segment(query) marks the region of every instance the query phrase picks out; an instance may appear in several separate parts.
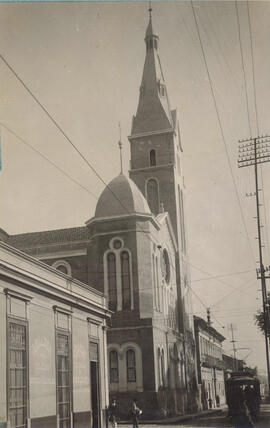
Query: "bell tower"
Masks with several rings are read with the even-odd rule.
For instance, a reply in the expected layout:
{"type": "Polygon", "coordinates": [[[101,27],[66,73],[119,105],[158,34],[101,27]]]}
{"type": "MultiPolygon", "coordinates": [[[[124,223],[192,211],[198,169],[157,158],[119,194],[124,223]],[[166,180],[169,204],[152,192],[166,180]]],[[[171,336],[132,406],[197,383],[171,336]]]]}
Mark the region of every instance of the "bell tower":
{"type": "Polygon", "coordinates": [[[149,21],[145,36],[146,54],[139,96],[137,112],[132,121],[131,134],[129,138],[131,149],[130,177],[137,185],[146,198],[152,212],[156,215],[164,210],[169,212],[179,248],[179,252],[186,254],[186,242],[184,208],[184,185],[181,165],[182,151],[178,121],[177,110],[171,110],[164,76],[159,55],[159,38],[153,28],[151,8],[149,8],[149,21]]]}

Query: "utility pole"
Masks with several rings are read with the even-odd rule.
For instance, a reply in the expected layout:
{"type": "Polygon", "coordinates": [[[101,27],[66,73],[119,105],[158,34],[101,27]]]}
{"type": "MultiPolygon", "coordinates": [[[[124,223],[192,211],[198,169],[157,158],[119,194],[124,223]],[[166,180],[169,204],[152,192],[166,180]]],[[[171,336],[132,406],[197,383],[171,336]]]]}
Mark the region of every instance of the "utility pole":
{"type": "Polygon", "coordinates": [[[257,269],[257,278],[261,280],[262,300],[263,305],[265,345],[266,351],[267,374],[268,376],[268,389],[270,395],[270,377],[269,354],[269,345],[268,341],[269,325],[269,314],[267,306],[267,298],[266,285],[265,270],[263,262],[261,232],[260,210],[259,191],[263,189],[258,188],[258,165],[270,161],[270,136],[263,136],[261,137],[252,138],[239,141],[239,153],[238,164],[239,168],[254,165],[255,181],[255,193],[246,196],[256,196],[257,223],[259,254],[259,269],[260,277],[257,269]]]}
{"type": "Polygon", "coordinates": [[[238,367],[236,355],[236,349],[235,345],[236,341],[234,338],[234,327],[232,323],[230,325],[231,334],[232,338],[231,342],[233,347],[234,361],[234,370],[237,371],[238,369],[238,367]]]}

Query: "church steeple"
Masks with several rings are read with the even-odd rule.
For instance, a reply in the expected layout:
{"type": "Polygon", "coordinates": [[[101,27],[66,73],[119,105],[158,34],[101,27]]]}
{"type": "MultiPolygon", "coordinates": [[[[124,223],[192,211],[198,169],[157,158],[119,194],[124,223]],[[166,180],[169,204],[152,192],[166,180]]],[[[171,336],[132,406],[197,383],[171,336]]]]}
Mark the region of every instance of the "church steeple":
{"type": "Polygon", "coordinates": [[[146,32],[145,38],[146,48],[147,50],[152,48],[157,49],[158,45],[158,36],[154,34],[152,22],[152,12],[151,3],[148,10],[149,12],[149,23],[146,32]]]}
{"type": "Polygon", "coordinates": [[[152,16],[152,9],[150,5],[149,12],[150,15],[145,37],[146,50],[146,54],[144,67],[140,90],[139,102],[136,115],[133,119],[131,135],[135,135],[143,133],[169,130],[173,130],[173,126],[171,114],[165,81],[158,52],[158,44],[159,38],[155,33],[153,29],[152,16]]]}

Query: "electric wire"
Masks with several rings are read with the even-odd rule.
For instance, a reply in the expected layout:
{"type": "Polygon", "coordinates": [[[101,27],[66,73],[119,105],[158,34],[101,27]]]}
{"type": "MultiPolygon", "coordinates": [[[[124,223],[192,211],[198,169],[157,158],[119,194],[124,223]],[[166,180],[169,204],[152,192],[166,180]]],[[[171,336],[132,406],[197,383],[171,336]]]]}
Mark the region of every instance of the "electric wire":
{"type": "MultiPolygon", "coordinates": [[[[79,184],[79,183],[73,180],[73,179],[60,169],[54,164],[45,157],[43,156],[46,160],[47,160],[58,169],[62,172],[73,181],[89,193],[92,193],[90,191],[79,184]]],[[[63,132],[62,128],[58,128],[67,139],[69,139],[68,138],[64,132],[63,132]]],[[[57,124],[55,120],[47,113],[52,121],[53,121],[56,126],[57,126],[57,124]]],[[[34,98],[38,103],[42,109],[42,107],[42,106],[34,96],[34,98]]],[[[104,183],[107,188],[108,186],[101,178],[101,179],[103,183],[104,183]]],[[[190,290],[196,295],[193,289],[190,290]]],[[[91,169],[94,171],[97,176],[97,174],[95,171],[95,169],[91,169]]],[[[28,91],[31,95],[31,93],[29,90],[28,91]]],[[[26,89],[28,88],[24,85],[26,89]]],[[[73,145],[71,141],[69,142],[73,145]]],[[[0,55],[2,58],[2,59],[4,58],[0,55]]],[[[75,150],[77,150],[74,146],[75,150]]],[[[22,80],[21,83],[23,84],[22,80]]],[[[46,110],[43,109],[45,112],[46,110]]],[[[202,304],[206,307],[203,303],[202,304]]],[[[78,153],[80,153],[79,150],[78,153]]],[[[199,299],[202,302],[200,298],[199,299]]],[[[196,297],[198,298],[198,296],[196,297]]],[[[5,60],[4,61],[5,63],[5,60]]]]}
{"type": "MultiPolygon", "coordinates": [[[[256,121],[257,133],[258,137],[260,135],[259,116],[258,112],[257,91],[256,83],[255,66],[254,55],[253,36],[251,18],[249,1],[247,0],[246,5],[247,5],[248,25],[250,40],[251,57],[252,67],[253,94],[254,98],[255,117],[256,121]]],[[[262,189],[262,195],[264,212],[265,224],[265,237],[267,246],[268,258],[270,249],[269,248],[268,227],[267,216],[266,212],[265,199],[263,181],[263,169],[261,164],[260,166],[260,170],[262,189]]]]}
{"type": "Polygon", "coordinates": [[[237,272],[233,272],[220,275],[211,276],[197,279],[196,280],[192,280],[191,283],[199,282],[209,280],[221,278],[231,276],[235,276],[240,275],[246,273],[254,272],[254,269],[250,269],[246,270],[237,272]]]}
{"type": "MultiPolygon", "coordinates": [[[[112,190],[109,185],[105,182],[94,166],[92,164],[82,153],[72,141],[67,134],[54,118],[49,112],[46,107],[42,104],[32,91],[5,58],[0,52],[0,57],[5,64],[12,73],[22,85],[28,93],[34,100],[53,123],[59,131],[82,159],[94,173],[98,178],[113,195],[120,204],[129,215],[130,213],[128,209],[124,206],[122,202],[118,197],[112,190]]],[[[219,116],[218,114],[219,121],[221,128],[222,134],[223,136],[223,131],[219,116]]],[[[188,284],[189,289],[195,294],[190,285],[188,284]]],[[[227,285],[229,284],[224,283],[227,285]]],[[[192,6],[193,8],[193,3],[192,6]]],[[[241,209],[241,204],[240,207],[241,209]]],[[[142,230],[144,233],[143,229],[142,230]]],[[[225,281],[220,281],[223,282],[225,281]]]]}
{"type": "Polygon", "coordinates": [[[249,28],[250,41],[251,51],[252,71],[253,87],[254,102],[255,112],[257,130],[257,134],[259,137],[259,127],[258,110],[257,103],[256,86],[255,71],[254,56],[253,45],[252,28],[251,23],[250,10],[249,1],[247,0],[246,5],[247,3],[248,26],[249,28]]]}
{"type": "Polygon", "coordinates": [[[4,128],[11,134],[14,136],[21,142],[36,153],[37,154],[60,172],[70,180],[96,199],[97,201],[98,197],[96,195],[87,188],[80,183],[66,172],[60,167],[32,145],[26,141],[26,140],[21,137],[13,130],[2,122],[0,122],[0,126],[4,128]]]}
{"type": "MultiPolygon", "coordinates": [[[[105,182],[101,176],[97,171],[72,141],[63,129],[49,112],[46,108],[38,99],[15,70],[4,57],[0,52],[0,57],[5,64],[12,73],[22,85],[29,94],[54,124],[59,131],[73,148],[104,185],[105,185],[124,209],[128,214],[130,214],[129,210],[125,207],[120,199],[115,194],[111,189],[109,185],[105,182]]],[[[190,285],[188,284],[189,289],[200,299],[197,295],[192,289],[190,285]]],[[[145,231],[142,229],[143,233],[145,231]]],[[[148,234],[145,235],[148,236],[148,234]]]]}
{"type": "Polygon", "coordinates": [[[214,305],[215,306],[219,304],[229,297],[233,294],[238,292],[243,288],[245,287],[247,289],[254,285],[257,281],[253,279],[249,281],[242,284],[233,291],[230,293],[229,293],[218,300],[211,305],[211,307],[212,309],[214,305]]]}
{"type": "MultiPolygon", "coordinates": [[[[234,290],[236,289],[236,288],[227,282],[217,277],[213,277],[214,278],[223,285],[225,285],[230,288],[234,290]]],[[[212,278],[211,274],[210,274],[206,271],[193,265],[193,264],[189,262],[190,266],[209,276],[209,278],[210,279],[212,278]]],[[[208,279],[208,278],[203,279],[206,280],[208,279]]],[[[191,282],[195,282],[197,281],[193,281],[191,282]]]]}
{"type": "Polygon", "coordinates": [[[239,14],[238,5],[238,0],[235,0],[235,6],[237,22],[238,35],[240,51],[241,55],[241,62],[243,75],[244,85],[245,98],[246,102],[247,114],[250,137],[252,136],[252,132],[250,114],[249,102],[248,98],[247,83],[245,68],[243,51],[242,44],[241,31],[239,14]]]}
{"type": "Polygon", "coordinates": [[[191,6],[196,28],[201,49],[203,57],[203,59],[207,74],[210,88],[213,100],[213,102],[217,117],[222,139],[224,146],[229,168],[231,175],[234,187],[235,193],[238,203],[241,217],[244,228],[247,238],[250,251],[255,264],[256,262],[253,252],[248,232],[241,203],[240,198],[235,179],[230,158],[223,128],[219,112],[211,76],[207,61],[206,55],[202,39],[198,22],[194,6],[193,1],[191,0],[191,6]]]}

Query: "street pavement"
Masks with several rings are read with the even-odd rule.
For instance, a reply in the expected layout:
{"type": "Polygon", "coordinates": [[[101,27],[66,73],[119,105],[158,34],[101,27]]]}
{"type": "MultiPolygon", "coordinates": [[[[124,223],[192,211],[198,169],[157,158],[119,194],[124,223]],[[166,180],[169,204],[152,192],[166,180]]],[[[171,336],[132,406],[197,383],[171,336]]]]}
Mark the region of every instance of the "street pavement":
{"type": "MultiPolygon", "coordinates": [[[[140,424],[140,428],[154,428],[158,427],[165,428],[178,427],[185,428],[205,427],[205,428],[209,427],[218,428],[216,427],[228,428],[232,428],[233,426],[230,420],[227,416],[227,411],[225,410],[218,414],[208,415],[202,416],[192,420],[181,423],[168,424],[140,424]]],[[[260,418],[255,428],[270,428],[270,404],[263,404],[261,407],[261,413],[260,418]]],[[[132,428],[132,424],[122,425],[121,423],[120,428],[132,428]]]]}

